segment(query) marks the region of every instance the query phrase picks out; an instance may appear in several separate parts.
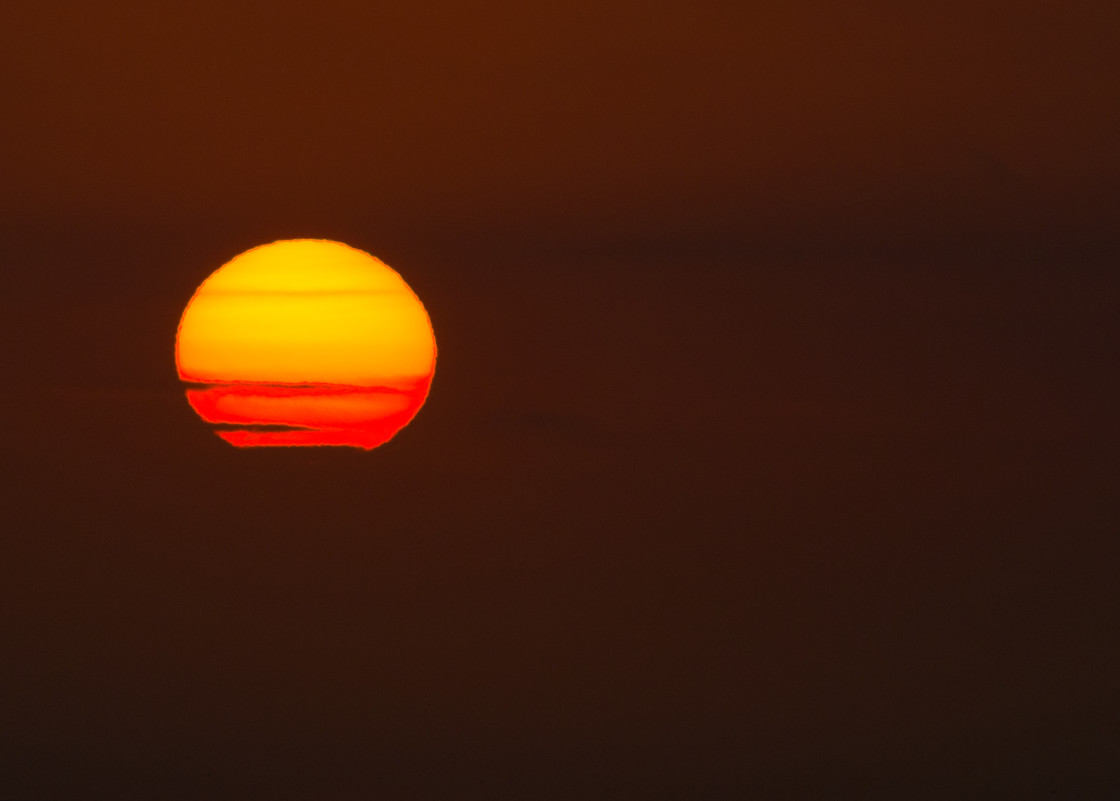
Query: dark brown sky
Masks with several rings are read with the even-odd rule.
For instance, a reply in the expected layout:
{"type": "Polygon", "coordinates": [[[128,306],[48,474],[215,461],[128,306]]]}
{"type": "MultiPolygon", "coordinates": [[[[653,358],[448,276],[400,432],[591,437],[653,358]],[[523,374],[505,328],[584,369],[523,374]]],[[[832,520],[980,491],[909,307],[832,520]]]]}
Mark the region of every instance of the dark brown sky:
{"type": "Polygon", "coordinates": [[[1120,606],[1116,594],[1120,304],[1119,7],[1115,3],[583,4],[106,3],[29,4],[0,11],[0,405],[0,798],[55,799],[1055,798],[1120,786],[1120,606]],[[278,238],[330,237],[373,252],[403,273],[431,313],[440,352],[431,398],[412,425],[379,450],[235,451],[211,435],[185,404],[171,357],[176,322],[198,282],[237,252],[278,238]]]}
{"type": "Polygon", "coordinates": [[[1033,216],[1075,207],[1103,227],[1102,192],[1115,202],[1117,124],[1120,14],[1113,3],[852,3],[848,4],[638,3],[194,3],[177,6],[119,3],[34,5],[6,11],[0,86],[8,122],[3,131],[3,213],[144,216],[351,213],[416,229],[566,224],[573,236],[588,228],[601,235],[650,226],[814,225],[903,202],[908,223],[923,228],[1039,223],[1033,216]]]}

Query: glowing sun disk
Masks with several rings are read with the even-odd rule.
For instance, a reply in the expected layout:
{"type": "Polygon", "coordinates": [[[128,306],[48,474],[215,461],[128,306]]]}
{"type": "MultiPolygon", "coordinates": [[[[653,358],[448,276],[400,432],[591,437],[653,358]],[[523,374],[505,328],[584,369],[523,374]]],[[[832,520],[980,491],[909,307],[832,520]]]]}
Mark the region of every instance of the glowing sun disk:
{"type": "Polygon", "coordinates": [[[180,379],[198,386],[187,391],[192,406],[208,423],[257,426],[255,431],[219,431],[220,436],[238,445],[346,444],[369,448],[382,443],[408,422],[424,402],[435,366],[435,342],[428,316],[414,293],[395,271],[370,255],[340,243],[321,240],[287,240],[255,248],[229,261],[203,282],[183,313],[176,340],[176,361],[180,379]]]}

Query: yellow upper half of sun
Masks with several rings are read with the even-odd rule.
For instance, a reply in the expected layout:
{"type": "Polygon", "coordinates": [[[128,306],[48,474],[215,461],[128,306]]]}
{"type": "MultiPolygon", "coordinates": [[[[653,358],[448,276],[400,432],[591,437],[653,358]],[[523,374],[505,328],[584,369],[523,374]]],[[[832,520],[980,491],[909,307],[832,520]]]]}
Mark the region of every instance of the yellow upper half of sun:
{"type": "Polygon", "coordinates": [[[322,240],[287,240],[261,246],[241,254],[214,272],[197,290],[182,317],[177,335],[176,360],[180,377],[189,381],[323,382],[369,386],[393,385],[429,376],[434,368],[435,343],[429,319],[419,299],[396,272],[369,254],[340,243],[322,240]]]}

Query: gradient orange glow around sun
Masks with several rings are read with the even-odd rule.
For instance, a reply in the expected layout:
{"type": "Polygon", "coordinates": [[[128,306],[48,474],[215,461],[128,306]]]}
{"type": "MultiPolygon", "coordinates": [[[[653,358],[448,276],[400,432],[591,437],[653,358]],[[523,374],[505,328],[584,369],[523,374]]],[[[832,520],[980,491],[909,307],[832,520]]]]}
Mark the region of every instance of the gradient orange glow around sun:
{"type": "Polygon", "coordinates": [[[176,339],[176,364],[192,407],[207,421],[218,426],[218,435],[236,445],[348,445],[371,448],[383,443],[411,420],[426,398],[434,370],[436,346],[429,318],[418,298],[396,272],[367,253],[337,242],[321,240],[287,240],[261,246],[243,253],[218,269],[199,287],[182,315],[176,339]]]}

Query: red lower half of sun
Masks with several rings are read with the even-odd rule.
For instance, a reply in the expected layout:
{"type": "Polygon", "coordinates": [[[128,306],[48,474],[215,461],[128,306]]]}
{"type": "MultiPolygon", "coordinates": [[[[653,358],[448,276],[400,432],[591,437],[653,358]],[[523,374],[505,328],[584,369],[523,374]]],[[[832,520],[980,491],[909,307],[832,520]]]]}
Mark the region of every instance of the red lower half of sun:
{"type": "Polygon", "coordinates": [[[372,449],[386,442],[410,421],[425,402],[431,378],[409,389],[358,387],[325,383],[292,385],[253,382],[195,385],[186,391],[189,403],[204,420],[214,425],[219,436],[235,446],[290,446],[339,445],[372,449]]]}

